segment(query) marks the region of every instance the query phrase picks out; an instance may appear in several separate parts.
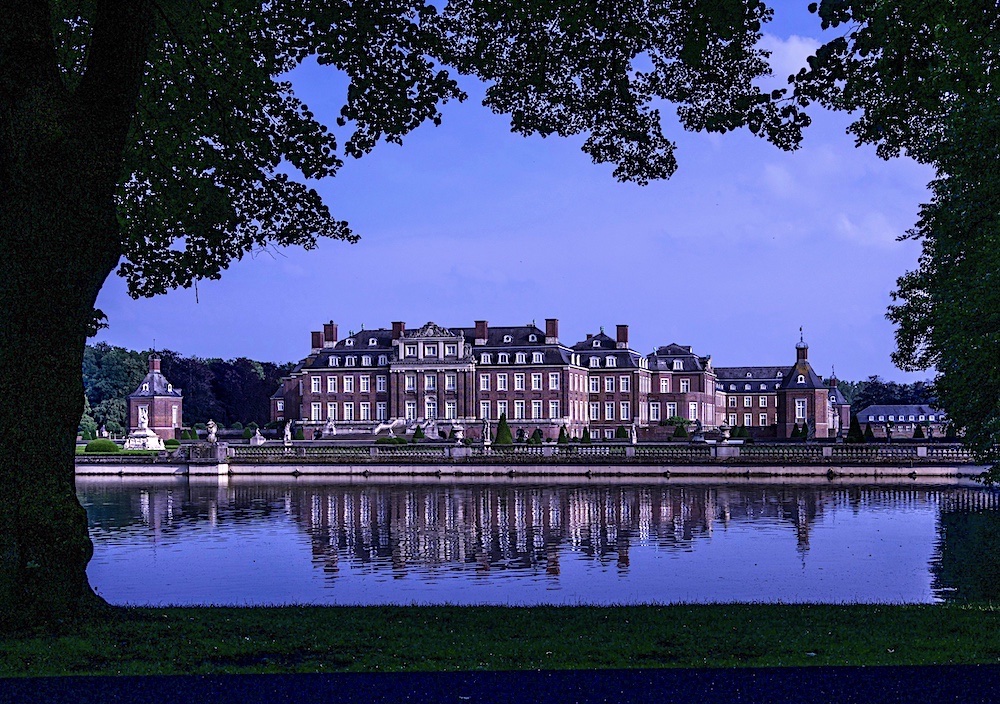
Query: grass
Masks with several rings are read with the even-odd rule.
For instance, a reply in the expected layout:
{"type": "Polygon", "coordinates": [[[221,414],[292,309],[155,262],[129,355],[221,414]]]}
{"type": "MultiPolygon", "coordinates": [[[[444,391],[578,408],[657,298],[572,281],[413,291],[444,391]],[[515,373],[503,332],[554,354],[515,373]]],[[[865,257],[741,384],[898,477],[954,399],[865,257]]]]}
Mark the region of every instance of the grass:
{"type": "Polygon", "coordinates": [[[618,607],[394,607],[140,608],[118,609],[113,617],[66,628],[62,636],[24,635],[0,640],[0,677],[75,674],[283,673],[290,672],[499,670],[826,665],[907,665],[1000,663],[1000,607],[943,605],[766,605],[737,604],[618,607]]]}

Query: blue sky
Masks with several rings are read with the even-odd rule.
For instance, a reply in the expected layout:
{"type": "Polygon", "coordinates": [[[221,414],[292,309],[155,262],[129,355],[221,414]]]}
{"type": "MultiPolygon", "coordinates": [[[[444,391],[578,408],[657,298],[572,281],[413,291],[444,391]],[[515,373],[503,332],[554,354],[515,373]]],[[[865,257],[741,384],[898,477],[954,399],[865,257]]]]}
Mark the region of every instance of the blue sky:
{"type": "MultiPolygon", "coordinates": [[[[607,166],[594,166],[579,149],[582,139],[524,138],[510,133],[507,120],[480,106],[481,87],[468,81],[469,102],[445,106],[442,126],[423,125],[400,146],[385,144],[361,160],[350,160],[337,177],[316,184],[336,217],[348,220],[363,239],[355,245],[325,240],[314,252],[286,249],[244,258],[226,270],[221,281],[199,283],[197,302],[193,288],[138,302],[127,297],[122,279],[112,275],[97,301],[111,324],[97,339],[136,349],[167,348],[189,355],[293,362],[308,353],[310,332],[332,318],[343,331],[389,326],[396,319],[414,327],[430,320],[444,325],[469,326],[475,318],[510,325],[559,317],[561,339],[572,344],[602,326],[629,323],[632,346],[643,353],[675,341],[712,356],[715,366],[792,363],[799,326],[803,326],[814,366],[825,376],[834,364],[840,379],[862,379],[874,373],[897,381],[930,376],[904,373],[892,366],[893,330],[884,316],[896,278],[916,265],[919,244],[895,240],[914,223],[932,171],[908,160],[880,161],[870,147],[857,148],[846,130],[850,117],[815,109],[801,150],[786,154],[745,131],[723,135],[690,134],[670,126],[668,135],[678,143],[679,170],[670,180],[643,187],[615,182],[607,166]]],[[[765,29],[777,83],[796,70],[821,40],[817,18],[787,3],[765,29]]],[[[305,65],[292,76],[298,92],[322,120],[333,125],[344,82],[329,68],[305,65]]]]}

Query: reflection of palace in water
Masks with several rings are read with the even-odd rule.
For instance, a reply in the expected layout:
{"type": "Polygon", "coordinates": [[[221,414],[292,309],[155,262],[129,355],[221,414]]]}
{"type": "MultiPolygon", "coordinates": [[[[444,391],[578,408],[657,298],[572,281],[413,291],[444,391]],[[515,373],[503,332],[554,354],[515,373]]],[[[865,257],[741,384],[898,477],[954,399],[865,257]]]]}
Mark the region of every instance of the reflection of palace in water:
{"type": "Polygon", "coordinates": [[[811,526],[827,511],[847,509],[856,512],[936,506],[944,513],[997,508],[997,494],[973,488],[938,488],[801,485],[659,485],[557,486],[503,484],[299,485],[294,483],[200,486],[181,480],[158,486],[150,482],[113,484],[103,481],[81,483],[80,496],[88,509],[95,541],[113,540],[116,533],[142,531],[164,542],[188,526],[205,523],[260,521],[278,517],[293,521],[309,536],[314,560],[329,572],[336,572],[344,560],[359,569],[390,570],[402,574],[408,569],[541,570],[558,575],[561,556],[573,555],[629,568],[629,546],[640,544],[670,551],[684,551],[739,522],[792,531],[799,551],[808,552],[811,526]]]}

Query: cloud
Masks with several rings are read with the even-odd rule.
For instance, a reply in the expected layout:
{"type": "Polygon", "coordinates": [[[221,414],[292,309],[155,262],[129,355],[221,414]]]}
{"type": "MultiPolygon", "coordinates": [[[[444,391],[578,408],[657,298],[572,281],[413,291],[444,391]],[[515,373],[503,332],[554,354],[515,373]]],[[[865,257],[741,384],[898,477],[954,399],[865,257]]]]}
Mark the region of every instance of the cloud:
{"type": "Polygon", "coordinates": [[[771,34],[766,33],[762,36],[759,47],[771,53],[769,61],[773,71],[772,81],[781,86],[786,84],[787,78],[807,66],[807,58],[819,48],[820,42],[813,38],[792,35],[784,39],[771,34]]]}

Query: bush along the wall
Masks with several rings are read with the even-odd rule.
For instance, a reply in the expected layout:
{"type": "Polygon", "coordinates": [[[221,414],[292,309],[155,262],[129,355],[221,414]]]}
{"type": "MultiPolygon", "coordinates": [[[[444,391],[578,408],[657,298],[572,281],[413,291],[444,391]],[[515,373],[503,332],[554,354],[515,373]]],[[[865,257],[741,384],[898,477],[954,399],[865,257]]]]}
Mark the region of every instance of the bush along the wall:
{"type": "Polygon", "coordinates": [[[870,423],[866,423],[863,437],[865,442],[874,442],[876,439],[870,423]]]}
{"type": "Polygon", "coordinates": [[[567,431],[566,426],[561,426],[557,441],[558,444],[569,444],[569,437],[567,431]]]}
{"type": "Polygon", "coordinates": [[[672,437],[675,439],[682,439],[684,440],[689,439],[689,435],[684,424],[677,424],[672,437]]]}
{"type": "Polygon", "coordinates": [[[501,414],[498,424],[495,438],[492,443],[495,445],[513,445],[513,440],[511,430],[507,421],[506,414],[501,414]]]}
{"type": "Polygon", "coordinates": [[[86,453],[112,453],[121,451],[121,447],[113,441],[108,439],[98,438],[99,439],[92,440],[86,445],[85,450],[86,453]]]}
{"type": "Polygon", "coordinates": [[[922,426],[918,424],[915,427],[913,434],[913,439],[924,439],[925,437],[922,426]]]}
{"type": "Polygon", "coordinates": [[[582,435],[580,440],[581,444],[591,444],[592,443],[589,427],[585,427],[583,430],[582,435]]]}

